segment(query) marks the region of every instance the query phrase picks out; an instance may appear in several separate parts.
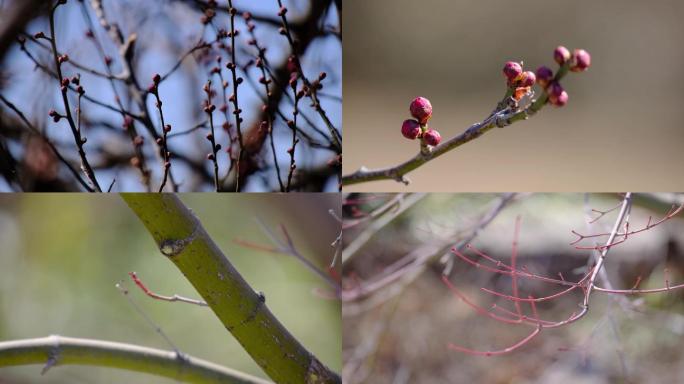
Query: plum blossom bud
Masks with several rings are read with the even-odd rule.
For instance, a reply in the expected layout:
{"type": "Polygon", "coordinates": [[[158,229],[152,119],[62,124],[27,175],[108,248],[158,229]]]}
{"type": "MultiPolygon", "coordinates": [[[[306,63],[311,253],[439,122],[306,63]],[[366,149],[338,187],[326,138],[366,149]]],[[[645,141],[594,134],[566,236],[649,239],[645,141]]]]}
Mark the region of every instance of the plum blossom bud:
{"type": "Polygon", "coordinates": [[[547,94],[548,92],[549,97],[558,97],[563,91],[564,93],[564,88],[557,82],[552,82],[547,89],[547,94]]]}
{"type": "Polygon", "coordinates": [[[568,96],[567,92],[563,90],[561,93],[556,96],[552,95],[549,95],[549,100],[551,104],[557,107],[561,107],[567,104],[569,96],[568,96]]]}
{"type": "Polygon", "coordinates": [[[537,69],[536,74],[536,80],[539,85],[545,89],[553,78],[554,75],[552,70],[546,66],[541,66],[537,69]]]}
{"type": "Polygon", "coordinates": [[[50,109],[48,115],[52,118],[55,123],[60,121],[61,117],[62,116],[53,109],[50,109]]]}
{"type": "Polygon", "coordinates": [[[427,131],[423,133],[422,137],[426,144],[431,146],[435,146],[439,144],[441,140],[441,136],[437,131],[432,129],[428,129],[427,131]]]}
{"type": "Polygon", "coordinates": [[[421,132],[420,124],[416,120],[408,119],[403,122],[401,129],[402,135],[407,138],[413,140],[420,136],[421,132]]]}
{"type": "Polygon", "coordinates": [[[517,78],[522,74],[522,66],[518,63],[513,61],[510,61],[506,62],[503,68],[503,73],[510,83],[511,82],[513,81],[517,78]]]}
{"type": "Polygon", "coordinates": [[[412,116],[418,120],[420,124],[425,125],[430,118],[432,114],[432,108],[431,104],[429,100],[423,97],[417,97],[411,102],[410,107],[410,112],[412,116]]]}
{"type": "Polygon", "coordinates": [[[520,82],[520,86],[523,87],[530,87],[534,85],[536,81],[536,76],[534,72],[530,71],[527,71],[522,74],[522,79],[520,82]]]}
{"type": "Polygon", "coordinates": [[[582,49],[576,49],[573,53],[570,68],[571,71],[576,72],[580,72],[584,71],[590,67],[591,61],[591,56],[586,50],[582,49]]]}
{"type": "Polygon", "coordinates": [[[552,105],[560,107],[564,106],[567,102],[569,97],[567,93],[563,88],[558,82],[552,82],[547,89],[547,91],[549,100],[552,105]]]}
{"type": "Polygon", "coordinates": [[[554,56],[554,60],[560,65],[562,65],[566,63],[571,58],[571,54],[570,52],[566,47],[562,46],[558,46],[554,51],[553,56],[554,56]]]}

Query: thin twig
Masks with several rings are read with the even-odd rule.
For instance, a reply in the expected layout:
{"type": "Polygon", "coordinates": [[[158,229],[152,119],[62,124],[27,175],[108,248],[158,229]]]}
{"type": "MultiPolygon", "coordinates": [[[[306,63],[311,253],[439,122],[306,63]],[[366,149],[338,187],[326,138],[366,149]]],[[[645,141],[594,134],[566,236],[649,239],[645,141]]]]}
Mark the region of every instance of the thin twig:
{"type": "Polygon", "coordinates": [[[73,118],[67,94],[68,90],[68,79],[63,77],[61,67],[62,61],[58,54],[55,29],[55,12],[59,5],[59,3],[52,7],[49,14],[50,38],[53,53],[53,57],[58,79],[60,82],[62,98],[65,110],[65,116],[71,129],[81,162],[82,168],[86,176],[96,191],[100,192],[102,191],[96,178],[93,170],[86,156],[84,148],[85,140],[77,128],[73,118]]]}

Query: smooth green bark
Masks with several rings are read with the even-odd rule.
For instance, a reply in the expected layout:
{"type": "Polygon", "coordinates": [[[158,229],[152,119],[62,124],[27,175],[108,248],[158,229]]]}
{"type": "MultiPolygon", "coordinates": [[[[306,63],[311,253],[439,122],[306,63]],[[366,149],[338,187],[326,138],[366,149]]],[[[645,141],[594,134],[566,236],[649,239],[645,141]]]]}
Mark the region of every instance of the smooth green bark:
{"type": "Polygon", "coordinates": [[[206,384],[222,383],[233,384],[265,384],[269,382],[216,364],[185,355],[181,357],[175,352],[143,347],[129,344],[105,341],[54,336],[40,338],[0,342],[0,367],[35,364],[44,364],[43,373],[55,366],[64,365],[87,365],[116,368],[162,376],[189,383],[206,384]]]}
{"type": "Polygon", "coordinates": [[[156,242],[161,252],[180,269],[224,325],[269,377],[278,383],[341,383],[340,377],[325,366],[302,346],[273,315],[266,305],[264,297],[252,289],[203,229],[200,222],[174,194],[122,194],[123,199],[141,220],[156,242]]]}

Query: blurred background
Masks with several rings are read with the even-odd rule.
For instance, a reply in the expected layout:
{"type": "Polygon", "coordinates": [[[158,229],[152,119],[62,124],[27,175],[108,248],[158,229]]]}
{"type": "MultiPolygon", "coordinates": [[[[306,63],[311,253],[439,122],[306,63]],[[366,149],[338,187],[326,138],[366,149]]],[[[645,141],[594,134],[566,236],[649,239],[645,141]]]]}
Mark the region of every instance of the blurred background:
{"type": "MultiPolygon", "coordinates": [[[[184,353],[262,377],[262,372],[208,308],[157,301],[144,296],[128,278],[127,273],[133,270],[156,293],[198,298],[197,293],[177,269],[160,254],[154,242],[137,218],[118,196],[54,195],[0,195],[0,242],[2,249],[0,260],[0,341],[47,336],[51,334],[125,342],[167,350],[171,349],[114,286],[122,279],[131,292],[131,297],[163,330],[184,353]]],[[[255,220],[259,218],[268,226],[275,228],[281,224],[286,226],[300,252],[321,268],[327,267],[334,254],[330,244],[339,235],[339,223],[328,211],[339,212],[339,196],[331,194],[300,196],[237,195],[227,196],[189,194],[180,196],[185,204],[195,212],[210,235],[252,287],[265,293],[270,310],[300,342],[332,369],[339,372],[341,365],[341,321],[339,301],[324,298],[316,294],[317,290],[329,288],[326,284],[292,257],[267,253],[240,245],[235,241],[243,240],[268,246],[272,245],[255,220]]],[[[83,366],[57,366],[41,377],[42,365],[0,368],[0,383],[15,384],[40,382],[59,383],[173,383],[177,381],[118,370],[83,366]]]]}
{"type": "MultiPolygon", "coordinates": [[[[684,381],[684,354],[680,346],[684,331],[684,290],[633,296],[592,293],[587,316],[572,324],[542,331],[536,338],[512,353],[491,357],[477,356],[447,349],[449,343],[480,351],[500,350],[515,344],[530,333],[533,327],[504,324],[481,315],[452,294],[440,278],[450,262],[449,281],[474,302],[488,311],[493,304],[514,311],[512,304],[480,290],[486,288],[510,295],[511,278],[477,268],[458,258],[449,259],[450,248],[476,235],[468,244],[504,263],[510,263],[516,218],[520,217],[517,266],[538,274],[577,282],[586,272],[592,251],[575,249],[570,243],[577,239],[570,230],[585,234],[609,232],[617,216],[615,209],[590,225],[587,220],[601,215],[590,210],[610,211],[623,200],[618,194],[521,194],[505,196],[482,194],[461,194],[393,195],[352,193],[343,201],[345,217],[343,260],[343,377],[345,383],[637,383],[675,383],[684,381]],[[369,218],[368,214],[398,197],[395,207],[369,218]],[[361,239],[368,239],[357,251],[348,252],[361,239]]],[[[609,280],[616,289],[631,289],[640,275],[640,288],[660,288],[684,283],[684,217],[680,214],[611,248],[604,266],[609,280]]],[[[682,195],[635,195],[630,217],[630,230],[636,230],[665,216],[673,203],[682,204],[682,195]]],[[[559,322],[580,309],[582,294],[578,292],[537,304],[540,318],[559,322]]],[[[519,278],[520,296],[543,297],[563,290],[556,285],[519,278]]],[[[470,250],[462,251],[473,260],[495,267],[470,250]]],[[[591,240],[579,244],[592,247],[591,240]]],[[[522,306],[531,317],[529,305],[522,306]]],[[[601,277],[598,285],[606,286],[601,277]]]]}
{"type": "Polygon", "coordinates": [[[634,188],[651,191],[684,189],[683,179],[667,176],[682,173],[684,132],[680,115],[684,85],[681,64],[684,59],[683,29],[684,3],[674,0],[647,2],[634,0],[597,2],[586,0],[552,3],[528,0],[503,3],[470,0],[374,1],[347,0],[344,11],[344,122],[346,126],[344,175],[364,166],[372,169],[396,165],[418,153],[418,144],[400,136],[401,122],[409,117],[409,103],[416,95],[430,98],[434,111],[429,127],[439,130],[444,141],[486,117],[505,93],[505,81],[500,69],[507,60],[524,61],[526,69],[534,70],[541,65],[556,66],[551,54],[557,45],[585,49],[592,54],[592,66],[587,72],[570,75],[562,82],[570,97],[565,108],[545,108],[536,117],[500,130],[495,130],[409,174],[412,183],[407,187],[391,180],[352,185],[346,191],[583,191],[590,190],[613,191],[634,188]]]}
{"type": "MultiPolygon", "coordinates": [[[[269,192],[280,189],[277,174],[286,179],[290,165],[289,149],[292,145],[292,131],[285,123],[293,118],[293,92],[287,84],[290,78],[288,57],[293,53],[287,39],[278,32],[282,24],[277,1],[234,0],[236,29],[240,30],[235,45],[237,75],[244,80],[238,91],[245,147],[242,181],[237,183],[227,150],[230,139],[223,122],[228,121],[233,139],[237,138],[232,101],[225,113],[220,109],[233,92],[232,73],[226,68],[230,55],[230,38],[215,43],[219,30],[230,30],[227,1],[182,0],[146,1],[116,0],[112,1],[70,1],[57,9],[55,19],[58,50],[70,57],[61,67],[65,77],[80,75],[85,92],[81,107],[83,135],[87,137],[86,154],[104,190],[115,180],[113,191],[156,191],[161,183],[163,166],[155,140],[162,128],[154,96],[147,95],[142,103],[137,101],[148,88],[155,73],[169,76],[158,86],[166,124],[173,126],[167,141],[172,157],[171,173],[181,192],[214,190],[213,163],[206,159],[212,148],[206,137],[210,130],[207,114],[202,110],[206,95],[202,87],[211,79],[213,90],[215,141],[222,146],[217,156],[222,189],[229,191],[269,192]],[[271,96],[267,103],[261,70],[254,65],[259,53],[243,16],[251,13],[256,43],[263,49],[271,96]],[[133,135],[123,128],[124,118],[119,108],[145,118],[135,119],[133,135]],[[123,44],[110,36],[121,30],[122,41],[135,41],[130,55],[121,53],[123,44]],[[273,147],[261,122],[273,119],[273,147]],[[136,134],[144,139],[140,156],[132,143],[136,134]],[[138,164],[150,172],[150,186],[146,185],[138,164]],[[210,48],[193,50],[201,40],[212,44],[210,48]],[[222,80],[229,81],[224,97],[221,86],[222,80]],[[114,80],[107,79],[107,59],[114,80]],[[111,26],[108,30],[100,25],[102,18],[111,26]],[[270,104],[270,114],[262,110],[263,104],[270,104]],[[211,24],[202,24],[212,13],[211,24]],[[221,70],[221,78],[213,70],[215,66],[221,70]],[[126,77],[128,65],[133,77],[126,77]]],[[[80,161],[66,118],[55,124],[47,114],[50,109],[65,113],[59,85],[51,72],[56,70],[48,40],[33,38],[39,31],[50,37],[46,3],[38,0],[1,0],[0,18],[6,21],[0,31],[0,95],[22,112],[35,129],[29,129],[6,102],[0,103],[0,191],[74,191],[83,189],[47,146],[47,140],[78,170],[80,161]],[[30,19],[25,28],[10,29],[17,18],[14,9],[27,8],[21,15],[30,19]],[[26,40],[22,50],[17,38],[26,40]]],[[[340,0],[284,0],[293,39],[298,42],[296,53],[305,76],[313,83],[322,71],[328,74],[319,93],[320,103],[332,125],[341,133],[342,51],[340,25],[340,0]]],[[[297,123],[299,143],[294,154],[297,168],[291,190],[303,191],[337,191],[340,166],[337,157],[340,151],[330,147],[331,135],[324,121],[305,98],[300,105],[297,123]]],[[[76,90],[70,93],[71,110],[76,110],[76,90]]]]}

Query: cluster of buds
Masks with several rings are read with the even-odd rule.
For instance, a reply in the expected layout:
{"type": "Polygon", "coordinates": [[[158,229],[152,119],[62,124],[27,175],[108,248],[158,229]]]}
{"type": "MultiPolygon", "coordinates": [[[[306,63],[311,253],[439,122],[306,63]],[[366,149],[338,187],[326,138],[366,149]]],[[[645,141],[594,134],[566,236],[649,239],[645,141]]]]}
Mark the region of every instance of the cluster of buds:
{"type": "Polygon", "coordinates": [[[56,123],[60,121],[60,120],[63,116],[61,115],[53,109],[50,109],[48,113],[48,117],[49,115],[53,120],[56,123]]]}
{"type": "MultiPolygon", "coordinates": [[[[556,75],[548,66],[541,66],[535,72],[527,71],[523,72],[522,64],[510,61],[504,65],[503,71],[504,75],[507,79],[507,84],[512,90],[512,95],[516,100],[520,100],[522,96],[528,93],[535,82],[541,86],[547,94],[549,102],[555,106],[562,107],[568,102],[568,94],[558,81],[561,76],[556,75]]],[[[554,51],[553,55],[555,60],[560,66],[559,72],[566,73],[566,71],[577,72],[581,72],[587,70],[591,63],[591,58],[588,52],[582,49],[576,49],[571,53],[565,46],[559,46],[554,51]]]]}
{"type": "Polygon", "coordinates": [[[513,91],[512,96],[519,102],[523,96],[530,92],[531,88],[536,83],[536,76],[534,72],[530,71],[523,71],[522,63],[510,61],[505,63],[503,70],[503,73],[507,80],[508,87],[513,91]]]}
{"type": "Polygon", "coordinates": [[[82,85],[80,85],[80,75],[78,76],[73,76],[70,80],[70,82],[76,86],[77,86],[76,91],[80,96],[84,96],[82,95],[85,94],[85,91],[82,85]]]}
{"type": "Polygon", "coordinates": [[[439,144],[441,140],[441,136],[436,130],[428,128],[427,124],[432,115],[432,107],[430,101],[423,97],[417,97],[410,103],[410,112],[414,119],[408,119],[403,122],[401,129],[402,135],[407,138],[413,140],[420,137],[423,143],[430,146],[435,146],[439,144]]]}
{"type": "Polygon", "coordinates": [[[161,76],[158,74],[154,74],[152,79],[152,83],[148,87],[148,92],[152,94],[157,94],[158,90],[158,87],[161,81],[161,76]]]}
{"type": "MultiPolygon", "coordinates": [[[[538,67],[536,72],[528,71],[523,72],[522,64],[510,61],[504,64],[503,73],[507,80],[508,86],[512,90],[511,95],[518,101],[529,92],[535,82],[545,90],[550,103],[558,107],[564,106],[568,101],[568,94],[558,80],[562,77],[554,74],[550,67],[544,66],[538,67]]],[[[553,52],[553,58],[560,67],[559,71],[564,73],[568,70],[572,72],[582,72],[587,70],[591,64],[591,57],[588,52],[583,49],[576,49],[572,52],[563,46],[559,46],[553,52]]]]}

